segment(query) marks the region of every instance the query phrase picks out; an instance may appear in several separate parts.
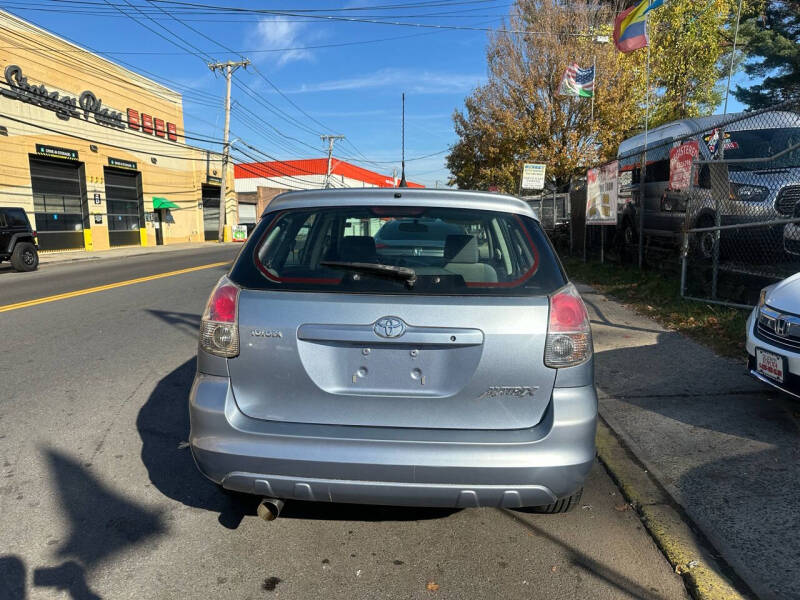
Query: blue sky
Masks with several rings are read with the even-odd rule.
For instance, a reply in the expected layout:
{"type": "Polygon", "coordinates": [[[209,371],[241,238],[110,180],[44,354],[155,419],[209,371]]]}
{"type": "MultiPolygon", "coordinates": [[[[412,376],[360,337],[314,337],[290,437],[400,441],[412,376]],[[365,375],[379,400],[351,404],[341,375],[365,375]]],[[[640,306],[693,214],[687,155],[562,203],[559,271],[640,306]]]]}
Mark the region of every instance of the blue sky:
{"type": "MultiPolygon", "coordinates": [[[[332,21],[319,18],[227,13],[223,16],[193,10],[180,16],[185,26],[158,9],[171,7],[144,0],[114,0],[114,4],[136,18],[140,24],[102,0],[93,5],[19,0],[9,0],[4,6],[20,16],[80,44],[105,53],[107,57],[146,75],[150,74],[184,95],[185,129],[191,134],[218,139],[222,138],[224,80],[207,69],[206,61],[250,58],[254,68],[237,71],[233,90],[232,133],[264,154],[239,146],[257,160],[320,157],[325,153],[319,133],[344,134],[347,141],[337,143],[334,155],[388,175],[400,167],[400,124],[401,92],[406,92],[406,138],[407,178],[428,185],[445,184],[449,174],[444,166],[445,151],[455,140],[451,116],[474,87],[486,80],[486,27],[498,27],[511,7],[511,0],[374,0],[340,3],[305,0],[300,4],[287,1],[198,0],[206,4],[231,7],[242,6],[275,10],[326,9],[324,14],[364,19],[472,27],[478,30],[427,29],[374,23],[332,21]],[[404,5],[390,10],[370,8],[378,5],[404,5]],[[331,12],[332,8],[356,9],[331,12]]],[[[743,109],[731,96],[729,113],[743,109]]],[[[237,160],[250,160],[240,153],[237,160]]]]}
{"type": "MultiPolygon", "coordinates": [[[[406,92],[406,159],[444,152],[455,140],[451,116],[471,90],[485,79],[486,31],[440,30],[279,16],[234,15],[222,18],[217,15],[193,14],[180,16],[191,27],[249,58],[256,69],[239,70],[234,78],[250,92],[234,85],[231,132],[265,153],[280,159],[319,157],[325,152],[318,133],[345,134],[347,142],[337,142],[334,155],[388,174],[400,166],[401,92],[406,92]],[[304,48],[355,42],[359,44],[319,48],[304,48]],[[279,94],[258,73],[270,80],[284,95],[279,94]]],[[[20,9],[25,5],[41,7],[53,4],[10,0],[8,10],[49,30],[97,50],[143,74],[152,73],[184,95],[185,130],[222,139],[224,79],[211,73],[202,59],[185,52],[109,6],[81,7],[81,14],[20,9]]],[[[406,22],[448,24],[479,27],[498,26],[511,5],[508,0],[486,2],[438,0],[439,6],[411,7],[389,11],[361,10],[336,14],[406,22]]],[[[162,13],[144,0],[129,0],[174,33],[174,40],[191,44],[219,61],[238,57],[162,13]]],[[[407,163],[407,178],[430,185],[447,182],[443,153],[407,163]]],[[[334,3],[303,0],[302,9],[417,3],[421,0],[371,0],[367,2],[334,3]]],[[[282,9],[300,5],[289,2],[254,2],[221,0],[207,4],[282,9]]],[[[167,33],[141,14],[128,7],[129,13],[161,34],[167,33]]],[[[268,159],[244,148],[262,161],[268,159]]]]}

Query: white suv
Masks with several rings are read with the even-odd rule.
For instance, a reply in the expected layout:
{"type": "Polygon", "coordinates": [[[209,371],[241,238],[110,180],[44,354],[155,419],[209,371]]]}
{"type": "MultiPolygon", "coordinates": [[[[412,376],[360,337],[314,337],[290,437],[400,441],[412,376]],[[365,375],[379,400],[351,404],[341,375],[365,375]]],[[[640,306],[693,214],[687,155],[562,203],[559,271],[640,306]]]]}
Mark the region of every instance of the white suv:
{"type": "Polygon", "coordinates": [[[759,303],[753,310],[748,320],[746,346],[749,357],[748,363],[751,374],[760,380],[800,399],[800,272],[782,281],[763,289],[761,293],[759,303]]]}

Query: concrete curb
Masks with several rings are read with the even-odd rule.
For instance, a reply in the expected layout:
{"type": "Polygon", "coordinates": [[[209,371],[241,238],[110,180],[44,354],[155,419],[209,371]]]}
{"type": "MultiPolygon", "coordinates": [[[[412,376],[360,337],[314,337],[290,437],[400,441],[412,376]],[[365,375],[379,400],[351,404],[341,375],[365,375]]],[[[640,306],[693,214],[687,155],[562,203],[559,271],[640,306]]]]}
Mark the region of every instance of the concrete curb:
{"type": "Polygon", "coordinates": [[[744,600],[752,596],[741,593],[723,573],[725,569],[712,554],[708,544],[693,529],[687,518],[674,504],[669,496],[619,440],[603,419],[599,420],[596,440],[598,457],[627,499],[637,511],[649,533],[670,563],[682,577],[689,593],[697,600],[744,600]]]}

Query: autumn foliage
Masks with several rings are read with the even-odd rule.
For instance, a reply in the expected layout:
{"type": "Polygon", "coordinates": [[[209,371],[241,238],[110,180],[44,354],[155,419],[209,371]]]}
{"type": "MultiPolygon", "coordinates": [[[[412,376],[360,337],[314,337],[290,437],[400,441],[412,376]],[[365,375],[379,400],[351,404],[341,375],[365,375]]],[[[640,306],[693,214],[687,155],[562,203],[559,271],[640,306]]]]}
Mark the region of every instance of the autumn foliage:
{"type": "Polygon", "coordinates": [[[546,163],[549,174],[563,185],[580,168],[611,156],[620,140],[638,126],[642,112],[643,83],[640,75],[642,54],[622,55],[609,43],[596,43],[588,32],[609,35],[614,9],[592,1],[571,3],[520,0],[513,8],[505,29],[492,35],[487,53],[488,81],[465,100],[465,110],[454,113],[455,130],[460,139],[447,159],[454,183],[463,188],[485,189],[494,185],[506,192],[516,192],[522,161],[546,163]],[[557,96],[560,82],[567,65],[574,61],[582,67],[591,67],[595,59],[597,67],[597,90],[592,121],[590,99],[557,96]]]}
{"type": "MultiPolygon", "coordinates": [[[[487,52],[488,80],[466,99],[464,108],[453,113],[455,131],[459,138],[447,159],[452,183],[462,188],[485,189],[494,186],[509,194],[518,192],[522,161],[546,163],[549,181],[560,187],[568,183],[571,177],[615,156],[620,141],[642,130],[645,121],[646,49],[623,55],[611,43],[598,41],[598,36],[611,35],[614,16],[634,0],[622,3],[591,0],[517,0],[506,23],[490,36],[487,52]],[[595,62],[597,67],[593,119],[590,99],[558,96],[559,83],[568,65],[575,61],[584,69],[595,62]]],[[[675,119],[710,114],[723,98],[718,81],[727,73],[727,54],[731,45],[730,24],[738,0],[681,0],[652,11],[650,19],[650,127],[675,119]]],[[[745,10],[749,10],[757,0],[744,0],[745,10]]]]}

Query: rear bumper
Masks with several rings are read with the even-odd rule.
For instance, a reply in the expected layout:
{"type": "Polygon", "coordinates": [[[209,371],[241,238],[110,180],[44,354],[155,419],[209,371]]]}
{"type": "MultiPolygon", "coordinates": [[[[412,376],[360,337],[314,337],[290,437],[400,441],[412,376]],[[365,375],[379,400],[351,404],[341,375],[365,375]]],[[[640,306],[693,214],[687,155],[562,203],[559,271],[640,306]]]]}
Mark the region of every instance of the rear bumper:
{"type": "Polygon", "coordinates": [[[594,459],[597,403],[594,387],[555,388],[550,406],[540,425],[524,430],[502,431],[445,431],[308,425],[272,422],[248,418],[240,412],[230,391],[228,378],[198,374],[192,387],[189,406],[191,423],[190,446],[198,467],[205,476],[231,490],[287,499],[373,504],[456,507],[487,506],[515,507],[544,505],[571,494],[581,487],[594,459]]]}

